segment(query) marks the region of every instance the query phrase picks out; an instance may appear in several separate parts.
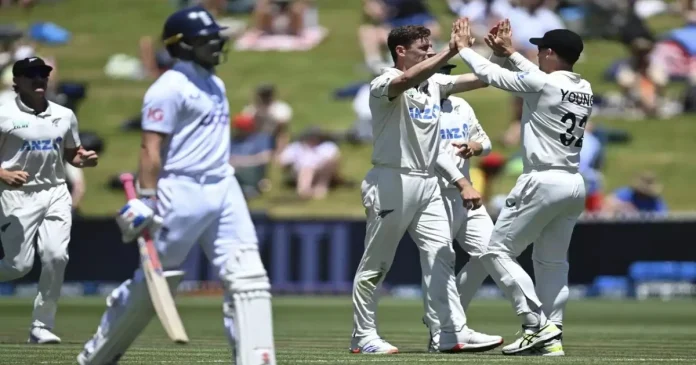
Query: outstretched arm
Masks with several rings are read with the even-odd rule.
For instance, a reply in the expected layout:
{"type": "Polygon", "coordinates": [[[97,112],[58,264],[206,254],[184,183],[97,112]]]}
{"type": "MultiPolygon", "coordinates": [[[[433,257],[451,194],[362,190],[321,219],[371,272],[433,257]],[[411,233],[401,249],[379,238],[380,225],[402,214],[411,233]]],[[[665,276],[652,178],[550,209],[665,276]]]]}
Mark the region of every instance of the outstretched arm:
{"type": "Polygon", "coordinates": [[[480,80],[474,73],[470,73],[455,76],[452,86],[448,93],[449,94],[453,94],[457,93],[466,92],[478,89],[488,87],[486,83],[480,80]]]}
{"type": "Polygon", "coordinates": [[[494,63],[499,65],[512,71],[521,71],[525,72],[538,71],[538,66],[516,51],[513,45],[512,38],[512,31],[509,19],[506,19],[499,22],[486,36],[484,40],[488,47],[494,50],[490,60],[494,63]]]}
{"type": "Polygon", "coordinates": [[[391,80],[388,86],[388,94],[389,99],[393,99],[400,95],[407,90],[417,86],[432,76],[456,54],[456,51],[448,48],[432,57],[412,67],[402,74],[392,79],[391,80]]]}
{"type": "Polygon", "coordinates": [[[482,81],[497,88],[517,93],[531,93],[538,92],[545,86],[545,75],[539,72],[514,72],[503,68],[491,62],[467,47],[463,49],[459,53],[461,57],[471,68],[476,76],[482,81]]]}

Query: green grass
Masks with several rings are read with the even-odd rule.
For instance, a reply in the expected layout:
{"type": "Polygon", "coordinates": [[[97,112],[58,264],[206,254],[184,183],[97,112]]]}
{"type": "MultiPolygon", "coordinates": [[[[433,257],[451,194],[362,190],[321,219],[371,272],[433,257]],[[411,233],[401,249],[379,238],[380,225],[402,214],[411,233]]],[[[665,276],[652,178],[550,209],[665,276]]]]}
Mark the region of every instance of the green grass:
{"type": "MultiPolygon", "coordinates": [[[[400,349],[401,354],[385,357],[349,354],[347,350],[350,342],[352,310],[349,298],[304,297],[300,298],[279,297],[274,299],[274,322],[278,364],[366,364],[389,363],[397,364],[500,363],[531,364],[639,364],[679,363],[693,364],[696,359],[696,315],[693,310],[694,301],[648,302],[624,301],[572,301],[568,307],[564,338],[565,358],[503,357],[498,349],[481,354],[428,354],[425,350],[427,331],[421,323],[422,308],[420,301],[385,298],[380,305],[379,316],[381,334],[400,349]]],[[[75,357],[97,326],[104,304],[101,298],[64,298],[58,314],[57,332],[64,341],[63,345],[40,347],[25,345],[32,299],[0,299],[0,363],[18,365],[73,364],[75,357]]],[[[170,343],[157,320],[153,320],[119,364],[196,364],[229,363],[230,353],[222,329],[220,300],[216,298],[181,298],[178,305],[191,341],[187,346],[181,346],[170,343]]],[[[474,302],[468,313],[470,326],[481,331],[503,335],[507,343],[514,340],[518,325],[508,302],[480,300],[474,302]]]]}
{"type": "MultiPolygon", "coordinates": [[[[83,208],[85,214],[111,214],[123,201],[122,194],[108,190],[105,185],[111,176],[136,166],[140,135],[123,133],[119,130],[120,122],[139,112],[143,94],[149,83],[107,79],[102,70],[109,56],[118,53],[137,55],[139,37],[143,35],[157,36],[163,21],[171,9],[166,1],[119,0],[109,1],[81,0],[64,0],[53,5],[41,5],[31,12],[3,9],[0,21],[27,24],[39,20],[56,22],[72,32],[73,38],[69,45],[60,47],[40,47],[41,54],[58,56],[61,79],[88,82],[88,99],[81,107],[78,115],[82,130],[93,130],[107,138],[106,150],[99,167],[86,173],[88,188],[83,208]]],[[[278,84],[282,98],[291,103],[296,112],[291,129],[295,133],[312,124],[333,130],[345,129],[351,125],[354,117],[349,102],[334,101],[330,96],[333,89],[370,76],[359,68],[363,58],[357,42],[356,27],[360,20],[359,1],[322,0],[320,22],[331,30],[326,41],[313,51],[302,53],[250,53],[230,52],[229,61],[220,67],[219,74],[226,81],[232,110],[240,110],[249,100],[253,88],[261,82],[270,81],[278,84]]],[[[653,170],[664,180],[666,200],[673,210],[690,210],[696,208],[696,197],[692,192],[692,183],[696,174],[696,167],[691,154],[696,125],[689,117],[680,117],[672,120],[631,122],[606,119],[597,119],[596,124],[629,130],[635,139],[631,145],[609,148],[607,163],[607,190],[628,183],[635,172],[645,169],[653,170]]],[[[334,191],[325,201],[301,202],[294,199],[294,191],[276,187],[270,194],[249,204],[256,209],[267,209],[272,215],[361,216],[363,212],[357,188],[334,191]]],[[[494,137],[499,136],[507,125],[511,114],[508,105],[509,96],[498,90],[487,89],[464,95],[473,106],[487,131],[494,137]]],[[[601,79],[602,71],[615,59],[625,54],[623,47],[615,43],[603,41],[592,41],[587,44],[586,61],[579,66],[579,71],[592,82],[596,93],[608,91],[614,87],[601,79]]],[[[353,148],[346,146],[343,153],[343,171],[348,177],[360,181],[369,167],[371,147],[353,148]]],[[[655,28],[661,30],[680,25],[681,20],[665,16],[657,18],[652,23],[655,28]]],[[[452,19],[445,11],[444,0],[429,1],[444,25],[452,19]]],[[[516,177],[507,177],[495,185],[496,193],[507,193],[516,177]]],[[[270,173],[273,179],[279,182],[280,172],[276,168],[270,173]]],[[[493,147],[509,155],[514,150],[502,150],[495,143],[493,147]]]]}

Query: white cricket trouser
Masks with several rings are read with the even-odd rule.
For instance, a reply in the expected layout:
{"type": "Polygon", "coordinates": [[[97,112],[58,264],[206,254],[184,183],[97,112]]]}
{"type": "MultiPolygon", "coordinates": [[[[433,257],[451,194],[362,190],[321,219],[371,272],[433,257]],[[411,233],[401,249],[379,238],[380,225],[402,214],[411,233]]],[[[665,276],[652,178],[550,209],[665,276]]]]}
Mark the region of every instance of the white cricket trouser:
{"type": "Polygon", "coordinates": [[[353,289],[354,319],[354,337],[368,339],[378,336],[375,319],[377,306],[376,293],[390,268],[398,245],[405,232],[408,232],[419,248],[426,324],[430,326],[439,319],[442,329],[446,331],[454,331],[464,325],[463,319],[456,318],[447,299],[458,294],[454,278],[455,255],[451,245],[451,237],[449,233],[449,224],[438,184],[437,176],[420,176],[405,174],[402,170],[376,167],[371,170],[362,183],[362,200],[366,210],[367,222],[364,253],[356,273],[353,289]],[[434,312],[438,317],[432,318],[434,312]]]}
{"type": "MultiPolygon", "coordinates": [[[[479,258],[489,241],[493,227],[492,220],[483,206],[475,210],[470,210],[464,207],[460,193],[455,187],[442,190],[442,195],[447,215],[449,220],[451,236],[471,258],[458,274],[456,281],[459,295],[448,299],[453,302],[450,305],[454,312],[461,310],[458,314],[466,322],[465,311],[488,274],[479,258]]],[[[430,327],[432,333],[438,331],[437,327],[430,327]]]]}
{"type": "Polygon", "coordinates": [[[64,273],[69,259],[67,250],[70,239],[72,220],[72,199],[65,184],[50,186],[30,186],[17,189],[4,189],[0,191],[0,239],[5,256],[0,262],[0,281],[9,281],[23,277],[32,269],[36,250],[41,260],[42,266],[37,296],[34,303],[33,319],[32,326],[54,328],[58,301],[64,279],[64,273]]]}
{"type": "MultiPolygon", "coordinates": [[[[240,187],[234,176],[221,177],[209,176],[190,177],[186,176],[170,176],[159,179],[157,196],[158,202],[157,210],[164,220],[162,226],[156,233],[155,242],[164,271],[178,269],[194,245],[200,243],[204,252],[212,263],[221,278],[225,275],[227,262],[236,260],[238,245],[258,244],[256,232],[240,187]]],[[[130,320],[122,317],[133,313],[124,314],[120,308],[128,307],[129,297],[129,287],[136,283],[141,283],[145,281],[142,270],[138,268],[132,281],[128,280],[114,291],[120,299],[118,306],[110,306],[102,317],[101,328],[118,328],[117,322],[126,322],[130,320]]],[[[224,323],[226,334],[231,341],[235,340],[234,325],[231,318],[225,316],[224,323]]],[[[230,293],[225,293],[225,302],[232,302],[230,293]]],[[[136,337],[138,332],[120,335],[136,337]]],[[[94,345],[92,340],[86,344],[86,349],[94,345]]],[[[121,355],[126,349],[118,349],[121,355]]]]}
{"type": "Polygon", "coordinates": [[[584,208],[585,196],[585,185],[582,176],[576,172],[559,169],[550,169],[524,173],[519,177],[515,186],[507,197],[506,205],[501,212],[495,225],[490,243],[481,259],[489,273],[512,302],[517,314],[529,313],[541,309],[552,322],[562,325],[563,313],[568,297],[568,269],[567,252],[574,227],[584,208]],[[533,242],[533,256],[535,276],[537,282],[536,293],[531,279],[515,259],[533,242]]]}

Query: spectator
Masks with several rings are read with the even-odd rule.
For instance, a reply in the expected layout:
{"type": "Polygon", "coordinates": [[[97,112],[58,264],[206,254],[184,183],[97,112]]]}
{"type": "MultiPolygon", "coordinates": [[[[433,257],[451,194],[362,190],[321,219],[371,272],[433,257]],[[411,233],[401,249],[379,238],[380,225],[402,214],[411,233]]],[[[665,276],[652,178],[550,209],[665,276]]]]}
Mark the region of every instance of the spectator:
{"type": "Polygon", "coordinates": [[[470,170],[471,183],[474,187],[482,196],[483,201],[487,203],[492,198],[494,182],[500,175],[504,168],[506,161],[504,156],[496,152],[491,152],[490,154],[481,158],[477,167],[472,166],[470,170]]]}
{"type": "Polygon", "coordinates": [[[472,25],[472,34],[478,39],[483,39],[490,29],[499,21],[509,16],[512,10],[514,9],[509,0],[448,0],[449,8],[459,17],[468,17],[472,25]]]}
{"type": "Polygon", "coordinates": [[[520,6],[510,10],[509,17],[514,30],[513,35],[513,41],[515,44],[515,48],[526,55],[528,59],[535,60],[537,53],[537,47],[529,42],[529,38],[540,37],[548,31],[565,27],[561,18],[549,7],[548,0],[519,0],[520,6]]]}
{"type": "Polygon", "coordinates": [[[665,202],[661,196],[662,190],[662,186],[658,181],[656,176],[650,172],[645,172],[638,175],[632,185],[618,189],[610,196],[606,200],[602,211],[612,214],[626,214],[647,213],[666,214],[668,210],[665,202]]]}
{"type": "Polygon", "coordinates": [[[243,109],[242,113],[252,116],[259,131],[271,134],[274,140],[273,148],[276,155],[286,147],[290,140],[289,129],[289,124],[292,117],[292,108],[285,102],[277,99],[276,90],[274,85],[266,84],[258,87],[256,91],[253,103],[247,106],[243,109]]]}
{"type": "Polygon", "coordinates": [[[241,114],[233,118],[233,128],[234,130],[231,143],[230,163],[235,169],[235,174],[240,185],[246,197],[251,198],[269,190],[271,186],[270,182],[267,178],[267,168],[272,158],[272,137],[270,134],[257,130],[253,117],[241,114]]]}
{"type": "Polygon", "coordinates": [[[9,7],[16,4],[23,8],[30,8],[36,5],[36,0],[0,0],[0,8],[5,7],[9,7]]]}
{"type": "Polygon", "coordinates": [[[380,73],[380,69],[391,64],[391,60],[385,61],[382,56],[382,49],[386,48],[388,34],[391,29],[403,25],[422,25],[431,30],[431,39],[436,40],[441,36],[441,28],[423,0],[363,0],[363,23],[358,30],[358,34],[366,65],[373,71],[380,73]]]}
{"type": "Polygon", "coordinates": [[[306,0],[258,0],[254,12],[254,16],[257,29],[267,34],[287,34],[299,37],[305,28],[305,12],[309,8],[310,2],[306,0]]]}
{"type": "Polygon", "coordinates": [[[601,171],[601,164],[603,160],[604,149],[600,139],[593,133],[594,125],[591,121],[586,124],[585,129],[582,148],[580,154],[580,160],[579,171],[585,180],[586,192],[586,205],[585,210],[588,212],[597,212],[601,209],[602,201],[602,181],[603,177],[601,171]]]}
{"type": "Polygon", "coordinates": [[[620,66],[617,75],[617,83],[621,88],[624,100],[624,105],[629,109],[634,109],[646,116],[657,116],[661,109],[661,104],[665,89],[669,80],[667,73],[659,66],[651,62],[650,58],[650,54],[653,49],[654,44],[652,40],[643,37],[632,40],[630,44],[631,58],[628,62],[620,66]]]}
{"type": "Polygon", "coordinates": [[[279,156],[279,161],[289,175],[291,182],[295,184],[298,196],[303,199],[323,199],[327,194],[332,183],[338,179],[340,156],[339,148],[334,142],[325,140],[323,133],[313,128],[304,133],[299,140],[288,145],[279,156]]]}
{"type": "MultiPolygon", "coordinates": [[[[538,48],[529,42],[529,38],[539,37],[551,30],[556,29],[565,28],[562,19],[550,8],[553,2],[546,0],[519,0],[519,6],[509,11],[509,18],[514,29],[513,36],[513,40],[515,48],[528,59],[536,63],[538,48]]],[[[523,104],[521,98],[513,97],[512,107],[513,113],[512,123],[504,133],[502,141],[504,146],[518,146],[520,135],[520,122],[523,104]]]]}
{"type": "Polygon", "coordinates": [[[140,58],[144,72],[150,78],[155,79],[172,67],[176,62],[163,47],[158,50],[155,50],[155,44],[151,36],[142,36],[139,43],[140,53],[140,58]]]}
{"type": "Polygon", "coordinates": [[[11,73],[3,73],[1,80],[2,89],[0,91],[0,105],[9,102],[14,102],[16,95],[13,88],[14,83],[11,73]]]}

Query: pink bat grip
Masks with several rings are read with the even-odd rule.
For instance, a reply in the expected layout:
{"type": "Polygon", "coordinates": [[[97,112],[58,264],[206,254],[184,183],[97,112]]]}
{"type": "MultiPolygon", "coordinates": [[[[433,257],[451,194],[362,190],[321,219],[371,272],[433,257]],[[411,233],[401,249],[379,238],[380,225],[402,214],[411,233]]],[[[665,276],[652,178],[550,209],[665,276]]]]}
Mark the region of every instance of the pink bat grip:
{"type": "Polygon", "coordinates": [[[135,199],[137,196],[135,189],[134,182],[134,176],[130,173],[124,173],[119,176],[120,180],[123,185],[125,192],[125,193],[127,200],[135,199]]]}

